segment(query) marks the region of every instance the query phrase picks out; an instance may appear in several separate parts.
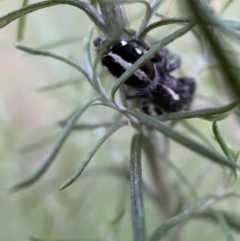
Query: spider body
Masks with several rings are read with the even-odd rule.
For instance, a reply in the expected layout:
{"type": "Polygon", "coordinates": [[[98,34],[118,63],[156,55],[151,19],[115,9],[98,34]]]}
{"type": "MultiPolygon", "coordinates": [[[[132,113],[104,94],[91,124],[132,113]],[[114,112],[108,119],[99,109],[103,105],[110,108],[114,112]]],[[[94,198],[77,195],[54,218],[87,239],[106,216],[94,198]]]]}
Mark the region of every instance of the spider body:
{"type": "MultiPolygon", "coordinates": [[[[150,114],[149,107],[152,103],[157,114],[161,114],[165,112],[176,112],[188,108],[192,101],[195,89],[195,80],[187,77],[177,78],[171,75],[171,72],[177,69],[181,66],[181,61],[179,57],[172,57],[168,49],[164,48],[145,64],[139,67],[137,71],[125,81],[125,84],[135,88],[125,96],[129,99],[140,98],[143,100],[142,109],[145,113],[150,114]]],[[[114,41],[110,48],[106,50],[102,57],[101,62],[108,70],[112,75],[118,78],[138,60],[143,55],[145,50],[149,50],[150,48],[146,43],[140,40],[132,39],[134,40],[118,40],[114,41]]],[[[93,42],[96,48],[101,48],[102,39],[98,38],[93,42]]]]}
{"type": "MultiPolygon", "coordinates": [[[[142,50],[140,48],[136,47],[128,42],[124,40],[116,40],[112,45],[109,50],[104,53],[101,60],[102,63],[108,70],[112,75],[118,78],[138,60],[143,54],[142,50]]],[[[157,74],[156,68],[150,59],[148,62],[143,65],[131,76],[126,80],[125,84],[135,88],[143,88],[148,86],[157,74]]],[[[95,39],[94,43],[96,47],[99,47],[101,43],[101,39],[95,39]]]]}

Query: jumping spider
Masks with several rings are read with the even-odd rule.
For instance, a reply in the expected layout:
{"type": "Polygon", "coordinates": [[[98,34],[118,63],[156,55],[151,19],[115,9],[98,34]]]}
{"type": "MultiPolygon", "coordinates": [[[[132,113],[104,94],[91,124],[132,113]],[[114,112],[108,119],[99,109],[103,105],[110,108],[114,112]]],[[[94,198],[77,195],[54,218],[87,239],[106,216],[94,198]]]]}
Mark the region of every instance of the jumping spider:
{"type": "MultiPolygon", "coordinates": [[[[181,66],[181,61],[179,57],[172,57],[168,49],[164,48],[152,58],[136,70],[133,75],[128,78],[125,82],[125,84],[134,88],[135,89],[126,95],[127,99],[140,98],[143,100],[142,109],[145,113],[150,114],[149,108],[152,103],[157,114],[161,114],[167,112],[177,112],[190,107],[196,86],[195,79],[186,77],[178,78],[171,75],[171,72],[177,69],[181,66]]],[[[107,48],[102,57],[101,62],[108,70],[112,75],[118,78],[138,60],[144,53],[144,51],[151,49],[146,43],[138,39],[133,39],[131,40],[117,40],[113,42],[109,48],[107,48]]],[[[97,37],[94,41],[95,47],[99,50],[102,46],[103,40],[97,37]]]]}

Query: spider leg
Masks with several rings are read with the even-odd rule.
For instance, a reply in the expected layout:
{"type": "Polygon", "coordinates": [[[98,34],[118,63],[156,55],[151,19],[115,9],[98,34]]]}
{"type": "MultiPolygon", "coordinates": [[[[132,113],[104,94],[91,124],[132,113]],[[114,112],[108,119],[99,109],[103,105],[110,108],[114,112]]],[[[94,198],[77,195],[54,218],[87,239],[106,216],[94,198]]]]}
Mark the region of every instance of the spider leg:
{"type": "Polygon", "coordinates": [[[134,38],[128,41],[129,42],[131,43],[132,42],[138,43],[137,44],[143,48],[143,49],[148,50],[150,49],[150,46],[145,42],[138,38],[134,38]]]}
{"type": "Polygon", "coordinates": [[[185,77],[181,77],[183,78],[179,78],[179,80],[182,84],[184,86],[185,90],[191,94],[193,94],[196,88],[196,82],[193,78],[185,77]]]}
{"type": "Polygon", "coordinates": [[[175,112],[179,111],[183,109],[183,106],[181,100],[181,96],[171,89],[164,85],[160,84],[155,88],[157,89],[153,90],[151,94],[152,98],[151,102],[156,106],[156,109],[165,110],[163,111],[170,112],[175,112]]]}
{"type": "Polygon", "coordinates": [[[99,48],[103,40],[100,38],[96,38],[93,42],[94,46],[97,48],[99,48]]]}
{"type": "Polygon", "coordinates": [[[180,57],[176,56],[174,56],[168,63],[168,64],[167,68],[169,72],[171,72],[179,68],[180,68],[181,64],[181,60],[180,57]]]}
{"type": "Polygon", "coordinates": [[[142,106],[141,107],[143,112],[148,115],[151,115],[150,110],[150,104],[151,104],[149,100],[145,99],[144,101],[143,99],[142,106]]]}
{"type": "Polygon", "coordinates": [[[159,53],[159,55],[163,58],[169,58],[170,56],[170,51],[166,48],[162,48],[159,53]]]}
{"type": "Polygon", "coordinates": [[[181,87],[178,92],[181,97],[183,104],[187,107],[185,108],[189,108],[189,107],[193,99],[194,94],[196,87],[196,82],[193,78],[183,77],[178,79],[181,84],[181,87]]]}
{"type": "Polygon", "coordinates": [[[144,89],[140,90],[136,89],[138,90],[134,90],[128,93],[126,96],[127,99],[142,98],[150,99],[148,98],[150,98],[149,93],[148,94],[145,90],[144,92],[144,89]]]}
{"type": "Polygon", "coordinates": [[[158,115],[162,115],[163,113],[161,109],[160,107],[159,109],[159,106],[154,105],[154,109],[155,111],[158,115]]]}

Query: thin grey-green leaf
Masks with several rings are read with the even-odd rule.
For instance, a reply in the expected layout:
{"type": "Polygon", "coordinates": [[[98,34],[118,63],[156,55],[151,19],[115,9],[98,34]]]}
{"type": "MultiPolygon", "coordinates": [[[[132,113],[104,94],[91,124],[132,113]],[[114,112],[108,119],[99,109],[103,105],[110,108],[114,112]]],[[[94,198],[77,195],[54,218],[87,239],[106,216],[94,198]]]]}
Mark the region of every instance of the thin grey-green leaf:
{"type": "Polygon", "coordinates": [[[121,123],[123,122],[119,123],[118,123],[110,128],[107,132],[97,143],[90,152],[86,158],[82,163],[78,170],[64,183],[60,186],[58,190],[62,190],[66,188],[72,184],[82,173],[86,167],[89,163],[92,158],[105,141],[114,133],[119,129],[125,125],[125,123],[121,123]]]}
{"type": "Polygon", "coordinates": [[[55,83],[48,85],[36,88],[35,91],[38,92],[42,92],[51,91],[61,88],[68,86],[74,85],[82,83],[82,81],[78,78],[74,79],[66,80],[63,81],[59,81],[55,83]]]}
{"type": "Polygon", "coordinates": [[[222,38],[216,38],[213,32],[206,26],[205,21],[209,22],[216,28],[217,26],[219,31],[220,29],[224,35],[228,37],[235,37],[236,42],[238,43],[240,38],[240,34],[232,29],[214,14],[210,11],[202,1],[194,0],[190,1],[186,1],[196,18],[199,24],[201,32],[205,37],[207,42],[208,42],[214,56],[221,67],[221,72],[223,76],[227,86],[231,89],[233,95],[240,100],[240,90],[239,75],[231,68],[238,62],[237,57],[233,55],[229,56],[228,52],[224,51],[225,42],[222,41],[222,38]]]}
{"type": "Polygon", "coordinates": [[[240,233],[240,213],[236,213],[234,210],[234,212],[221,210],[210,210],[212,209],[199,213],[196,214],[192,217],[195,218],[202,218],[207,219],[214,222],[218,222],[218,218],[216,216],[216,212],[223,216],[229,227],[235,231],[236,232],[240,233]]]}
{"type": "Polygon", "coordinates": [[[16,44],[16,47],[21,50],[25,52],[29,53],[33,55],[44,56],[53,58],[65,63],[71,66],[77,68],[75,69],[79,70],[88,80],[89,78],[86,72],[79,64],[64,57],[49,51],[41,50],[24,46],[20,44],[16,44]]]}
{"type": "Polygon", "coordinates": [[[233,235],[232,232],[229,227],[227,222],[224,217],[224,216],[219,213],[216,213],[216,215],[218,219],[223,232],[224,232],[226,239],[226,241],[234,241],[233,235]]]}
{"type": "MultiPolygon", "coordinates": [[[[24,35],[25,27],[26,17],[25,15],[21,17],[20,17],[18,25],[17,36],[17,41],[19,42],[23,39],[24,35]]],[[[26,6],[28,4],[28,0],[24,0],[22,4],[22,7],[26,6]]]]}
{"type": "Polygon", "coordinates": [[[200,208],[214,197],[215,196],[209,196],[201,199],[196,202],[188,208],[181,212],[175,216],[171,218],[155,230],[151,236],[150,235],[149,241],[157,241],[161,239],[167,232],[178,224],[180,224],[190,217],[192,215],[200,208]]]}
{"type": "Polygon", "coordinates": [[[208,108],[196,110],[179,112],[175,113],[170,113],[164,114],[158,117],[157,118],[162,121],[173,120],[187,119],[194,118],[209,118],[215,116],[221,115],[231,111],[233,109],[238,105],[238,102],[232,102],[232,103],[219,107],[208,108]]]}
{"type": "MultiPolygon", "coordinates": [[[[117,121],[109,121],[107,122],[97,123],[95,124],[81,123],[74,126],[73,129],[74,130],[82,131],[83,130],[92,130],[100,128],[104,128],[113,126],[115,124],[120,123],[127,124],[126,120],[125,122],[121,121],[123,122],[117,121]]],[[[66,122],[62,121],[61,120],[58,124],[61,126],[65,126],[66,124],[66,122]]]]}
{"type": "Polygon", "coordinates": [[[84,11],[100,29],[104,32],[105,32],[105,25],[103,20],[101,16],[97,11],[89,2],[90,1],[82,0],[51,0],[47,1],[43,1],[25,6],[25,7],[18,9],[12,12],[8,13],[0,18],[0,28],[4,27],[5,26],[15,20],[29,13],[45,8],[61,4],[71,5],[76,7],[84,11]]]}
{"type": "Polygon", "coordinates": [[[43,175],[48,169],[55,159],[57,155],[63,146],[65,142],[69,136],[71,132],[73,127],[76,123],[80,117],[95,101],[99,100],[99,98],[96,98],[89,101],[84,105],[80,107],[79,108],[76,112],[69,120],[67,124],[64,128],[56,141],[53,146],[43,159],[42,164],[30,177],[25,180],[21,182],[16,184],[10,188],[10,191],[15,191],[20,189],[25,188],[33,184],[43,176],[43,175]]]}
{"type": "Polygon", "coordinates": [[[216,149],[213,145],[208,139],[201,131],[202,130],[198,130],[198,128],[196,128],[191,124],[188,122],[184,120],[180,122],[186,129],[194,134],[194,136],[195,136],[202,140],[204,144],[205,143],[206,144],[214,150],[216,150],[216,149]]]}
{"type": "Polygon", "coordinates": [[[171,127],[163,123],[155,118],[151,116],[149,116],[139,111],[133,110],[127,110],[127,112],[136,118],[142,123],[156,130],[175,141],[199,154],[206,157],[210,160],[219,164],[224,165],[231,168],[236,168],[240,169],[240,166],[239,166],[235,163],[229,160],[224,156],[223,156],[218,153],[217,153],[208,147],[199,143],[192,139],[175,130],[171,127]]]}
{"type": "Polygon", "coordinates": [[[234,158],[231,151],[230,150],[227,143],[226,142],[221,134],[217,124],[217,122],[213,122],[212,128],[213,130],[214,135],[217,141],[221,148],[224,153],[228,158],[233,160],[234,158]]]}
{"type": "Polygon", "coordinates": [[[142,178],[141,157],[141,134],[137,134],[133,137],[131,147],[130,168],[130,172],[131,194],[131,199],[132,221],[134,241],[146,241],[145,220],[144,207],[143,203],[142,190],[142,178]]]}

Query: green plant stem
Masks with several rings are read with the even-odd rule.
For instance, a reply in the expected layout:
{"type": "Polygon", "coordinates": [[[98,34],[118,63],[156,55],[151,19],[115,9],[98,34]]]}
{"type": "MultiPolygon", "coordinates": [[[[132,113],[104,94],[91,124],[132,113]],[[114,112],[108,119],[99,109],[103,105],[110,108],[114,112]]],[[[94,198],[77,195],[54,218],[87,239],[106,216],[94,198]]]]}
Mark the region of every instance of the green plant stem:
{"type": "MultiPolygon", "coordinates": [[[[159,27],[171,24],[181,24],[190,23],[190,22],[195,20],[195,18],[191,16],[187,16],[185,17],[179,17],[171,18],[167,18],[163,20],[157,21],[153,23],[148,26],[141,32],[139,36],[142,38],[144,38],[150,31],[159,27]]],[[[222,20],[224,24],[230,28],[230,29],[239,31],[240,29],[240,22],[238,21],[226,20],[222,20]]],[[[206,20],[205,24],[210,25],[212,23],[206,20]]]]}
{"type": "Polygon", "coordinates": [[[131,193],[131,198],[132,220],[134,241],[146,241],[145,220],[144,207],[143,203],[142,190],[142,177],[141,156],[141,134],[137,134],[133,137],[131,147],[130,169],[130,173],[131,193]]]}
{"type": "Polygon", "coordinates": [[[104,20],[106,27],[106,34],[108,38],[115,37],[118,35],[124,37],[125,35],[124,31],[122,30],[125,28],[129,28],[129,25],[126,13],[125,12],[124,6],[121,4],[115,5],[110,3],[106,3],[103,1],[99,1],[99,5],[101,10],[102,16],[104,20]]]}
{"type": "MultiPolygon", "coordinates": [[[[19,42],[23,39],[24,35],[25,25],[26,16],[22,16],[19,20],[18,25],[17,37],[17,41],[19,42]]],[[[26,6],[28,4],[28,0],[23,0],[22,7],[26,6]]]]}

